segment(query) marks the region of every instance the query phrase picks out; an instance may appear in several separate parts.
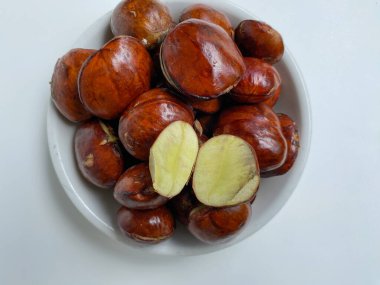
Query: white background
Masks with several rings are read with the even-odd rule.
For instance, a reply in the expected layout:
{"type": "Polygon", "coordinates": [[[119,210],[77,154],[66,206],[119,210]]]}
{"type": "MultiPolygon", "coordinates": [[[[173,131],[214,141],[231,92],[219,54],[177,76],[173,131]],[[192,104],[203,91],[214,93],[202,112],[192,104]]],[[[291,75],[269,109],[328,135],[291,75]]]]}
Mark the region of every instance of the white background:
{"type": "Polygon", "coordinates": [[[119,245],[112,242],[85,220],[68,199],[58,181],[49,158],[46,133],[46,112],[49,100],[49,81],[56,59],[67,51],[83,31],[96,20],[116,5],[118,1],[70,0],[1,1],[0,8],[0,274],[0,284],[208,284],[380,284],[380,1],[349,1],[327,0],[313,1],[291,0],[287,1],[273,0],[260,1],[234,0],[238,4],[272,25],[279,30],[303,72],[312,102],[313,131],[311,153],[302,180],[286,205],[273,220],[252,237],[231,248],[207,255],[195,257],[167,257],[135,256],[119,245]]]}

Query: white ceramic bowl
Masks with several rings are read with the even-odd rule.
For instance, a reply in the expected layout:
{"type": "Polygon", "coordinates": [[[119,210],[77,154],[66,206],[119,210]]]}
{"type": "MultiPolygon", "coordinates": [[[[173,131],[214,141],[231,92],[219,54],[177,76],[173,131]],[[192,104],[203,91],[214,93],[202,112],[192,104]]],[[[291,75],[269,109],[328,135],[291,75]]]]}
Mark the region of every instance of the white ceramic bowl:
{"type": "MultiPolygon", "coordinates": [[[[150,253],[166,255],[194,255],[207,253],[228,247],[241,241],[252,235],[271,220],[287,201],[295,189],[305,167],[309,150],[311,135],[311,110],[308,95],[303,79],[294,59],[286,48],[283,59],[276,66],[282,78],[283,86],[280,99],[275,108],[278,111],[290,115],[298,125],[301,141],[301,146],[297,160],[290,172],[285,175],[262,180],[256,199],[252,207],[252,216],[250,221],[240,233],[232,240],[224,244],[212,245],[204,244],[196,240],[178,223],[174,237],[157,245],[143,245],[126,238],[121,235],[115,223],[115,215],[118,205],[113,199],[112,191],[99,189],[86,182],[80,174],[76,166],[73,148],[73,138],[75,130],[75,125],[70,123],[61,116],[51,103],[48,110],[48,136],[50,153],[56,173],[68,196],[79,210],[93,225],[113,239],[121,242],[131,248],[143,253],[150,253]]],[[[72,47],[92,48],[98,49],[112,37],[109,27],[110,11],[89,27],[72,47]]],[[[235,27],[241,20],[257,18],[229,2],[214,0],[209,0],[204,2],[227,14],[235,27]]],[[[197,0],[169,0],[165,1],[169,7],[174,19],[178,19],[180,12],[188,5],[201,2],[197,0]]],[[[280,32],[282,27],[277,27],[280,32]]]]}

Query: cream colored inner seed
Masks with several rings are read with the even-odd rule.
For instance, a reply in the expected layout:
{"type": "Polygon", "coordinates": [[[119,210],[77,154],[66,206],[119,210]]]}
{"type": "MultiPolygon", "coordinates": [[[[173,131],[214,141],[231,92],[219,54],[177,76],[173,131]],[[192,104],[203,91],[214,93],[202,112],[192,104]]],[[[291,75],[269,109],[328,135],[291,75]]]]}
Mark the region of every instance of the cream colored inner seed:
{"type": "Polygon", "coordinates": [[[230,135],[220,135],[209,140],[200,148],[193,176],[193,188],[198,199],[203,203],[210,206],[226,206],[233,205],[248,201],[257,191],[260,179],[255,155],[249,144],[240,138],[230,135]]]}
{"type": "Polygon", "coordinates": [[[198,139],[194,130],[190,124],[182,121],[178,121],[171,124],[163,130],[153,145],[150,150],[149,167],[153,183],[153,188],[161,195],[169,198],[179,194],[189,180],[198,152],[198,139]]]}

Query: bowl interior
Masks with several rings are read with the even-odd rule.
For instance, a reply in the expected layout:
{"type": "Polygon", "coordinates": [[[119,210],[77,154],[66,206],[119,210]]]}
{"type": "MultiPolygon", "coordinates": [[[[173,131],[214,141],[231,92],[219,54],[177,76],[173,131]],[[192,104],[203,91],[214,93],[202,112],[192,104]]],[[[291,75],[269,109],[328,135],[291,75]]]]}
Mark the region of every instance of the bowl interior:
{"type": "MultiPolygon", "coordinates": [[[[293,59],[286,48],[283,60],[275,65],[282,77],[283,86],[280,99],[275,108],[276,111],[288,114],[295,120],[298,125],[301,139],[301,145],[298,158],[294,166],[288,174],[268,179],[262,179],[261,185],[256,200],[252,206],[252,218],[239,235],[229,242],[216,245],[209,245],[201,243],[194,238],[178,223],[174,237],[158,245],[143,245],[122,237],[115,223],[115,213],[119,206],[113,199],[112,191],[99,189],[86,182],[81,176],[75,162],[73,147],[73,138],[75,130],[75,125],[67,122],[50,103],[48,113],[48,132],[49,146],[53,164],[61,184],[72,201],[83,215],[100,230],[113,239],[141,252],[168,255],[193,255],[206,253],[230,246],[252,235],[271,220],[286,202],[296,187],[305,166],[310,145],[311,127],[311,112],[307,92],[300,73],[293,59]]],[[[109,27],[110,12],[98,20],[87,29],[75,43],[72,47],[93,48],[99,48],[112,37],[109,27]]],[[[231,3],[214,0],[208,0],[207,4],[227,14],[235,27],[242,20],[256,17],[244,11],[231,3]]],[[[199,2],[189,0],[177,1],[165,1],[169,7],[174,18],[178,19],[180,12],[187,6],[199,2]]]]}

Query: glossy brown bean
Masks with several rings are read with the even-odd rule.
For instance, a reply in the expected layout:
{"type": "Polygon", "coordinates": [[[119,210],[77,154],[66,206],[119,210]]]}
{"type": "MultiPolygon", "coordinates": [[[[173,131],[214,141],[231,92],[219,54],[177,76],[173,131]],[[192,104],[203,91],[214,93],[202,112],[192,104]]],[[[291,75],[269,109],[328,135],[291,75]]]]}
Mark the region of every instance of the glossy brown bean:
{"type": "Polygon", "coordinates": [[[92,120],[84,123],[77,128],[74,139],[74,146],[76,161],[79,169],[82,174],[88,181],[97,186],[103,188],[110,188],[114,185],[124,170],[124,161],[119,147],[117,141],[119,140],[115,136],[111,127],[98,120],[92,120]]]}
{"type": "Polygon", "coordinates": [[[267,63],[262,60],[254,58],[246,57],[244,59],[246,70],[242,78],[236,87],[231,90],[231,96],[236,102],[249,104],[262,102],[271,98],[278,90],[280,88],[281,80],[280,76],[276,69],[271,65],[267,63]]]}
{"type": "Polygon", "coordinates": [[[120,177],[115,186],[114,191],[114,197],[117,202],[126,207],[133,209],[138,209],[140,210],[157,208],[165,204],[168,200],[168,198],[162,196],[155,192],[153,187],[152,182],[151,176],[149,170],[149,165],[145,163],[141,163],[127,169],[120,177]]]}
{"type": "Polygon", "coordinates": [[[184,225],[188,225],[190,212],[195,208],[201,205],[201,204],[196,198],[190,185],[187,185],[181,192],[181,193],[171,199],[169,205],[171,210],[172,210],[175,217],[178,221],[184,225]]]}
{"type": "Polygon", "coordinates": [[[204,100],[191,98],[187,98],[186,101],[187,102],[196,110],[203,112],[203,113],[212,114],[217,112],[220,111],[220,110],[222,106],[221,101],[219,98],[208,100],[204,100]]]}
{"type": "Polygon", "coordinates": [[[236,45],[224,30],[217,25],[197,19],[189,19],[179,24],[170,32],[162,43],[160,57],[163,72],[168,83],[180,93],[186,96],[202,99],[212,99],[226,93],[238,83],[245,70],[244,62],[240,52],[236,45]]]}
{"type": "Polygon", "coordinates": [[[79,75],[79,92],[81,99],[85,106],[90,112],[98,117],[105,119],[112,119],[117,118],[136,97],[149,90],[152,71],[152,61],[150,56],[144,47],[134,38],[127,36],[121,36],[111,40],[98,51],[91,56],[84,64],[79,75]]]}
{"type": "Polygon", "coordinates": [[[124,0],[119,3],[113,11],[111,18],[111,28],[112,32],[115,36],[126,35],[137,38],[142,44],[148,48],[154,48],[161,42],[167,33],[174,25],[168,8],[163,4],[158,1],[152,0],[124,0]]]}
{"type": "Polygon", "coordinates": [[[271,171],[264,173],[263,177],[269,177],[278,175],[282,175],[288,172],[293,166],[298,154],[298,150],[300,146],[300,139],[295,121],[286,114],[277,114],[280,121],[282,132],[286,140],[287,144],[287,155],[284,164],[280,167],[271,171]]]}
{"type": "Polygon", "coordinates": [[[258,58],[263,60],[271,64],[273,64],[281,60],[284,52],[284,46],[282,38],[279,32],[278,32],[266,23],[254,20],[243,20],[238,26],[235,31],[235,40],[238,45],[244,56],[258,58]]]}
{"type": "Polygon", "coordinates": [[[68,52],[58,60],[55,66],[51,81],[51,97],[56,107],[65,118],[73,122],[78,122],[83,121],[92,117],[91,113],[87,110],[85,108],[80,100],[78,90],[78,86],[77,84],[79,72],[85,60],[97,50],[89,49],[81,49],[73,49],[68,52]]]}
{"type": "Polygon", "coordinates": [[[123,114],[120,119],[119,126],[119,136],[121,141],[128,152],[135,157],[141,160],[147,160],[149,157],[149,151],[154,142],[163,129],[171,123],[175,121],[183,121],[192,125],[194,120],[194,115],[190,106],[187,105],[172,95],[164,89],[153,89],[139,96],[123,114]]]}
{"type": "Polygon", "coordinates": [[[278,101],[279,98],[281,93],[281,84],[271,97],[267,99],[262,102],[263,103],[272,108],[275,106],[278,101]]]}
{"type": "Polygon", "coordinates": [[[117,213],[117,222],[121,231],[124,235],[137,241],[147,243],[157,243],[169,238],[173,235],[175,226],[175,221],[170,211],[164,206],[158,208],[147,210],[138,210],[121,207],[117,213]]]}
{"type": "Polygon", "coordinates": [[[262,103],[254,105],[236,106],[225,110],[222,112],[215,128],[214,135],[223,134],[229,134],[238,136],[245,140],[253,147],[256,152],[261,173],[275,169],[281,166],[285,161],[287,153],[287,149],[286,140],[282,132],[280,122],[277,116],[270,107],[262,103]]]}
{"type": "Polygon", "coordinates": [[[228,241],[235,236],[241,230],[248,220],[251,214],[250,202],[245,203],[230,207],[218,208],[204,206],[200,206],[192,210],[189,216],[188,230],[198,239],[207,243],[219,243],[228,241]]]}
{"type": "MultiPolygon", "coordinates": [[[[159,100],[173,100],[182,104],[184,104],[184,103],[172,94],[171,91],[166,88],[154,88],[142,94],[132,102],[128,108],[128,110],[132,110],[134,108],[144,104],[144,103],[153,102],[159,100]]],[[[185,105],[189,108],[191,107],[189,106],[185,105]]]]}
{"type": "Polygon", "coordinates": [[[230,36],[232,39],[234,36],[234,30],[230,21],[228,17],[223,13],[207,5],[203,4],[195,4],[188,7],[182,11],[179,21],[182,22],[186,20],[194,18],[206,21],[217,25],[224,29],[230,36]]]}

